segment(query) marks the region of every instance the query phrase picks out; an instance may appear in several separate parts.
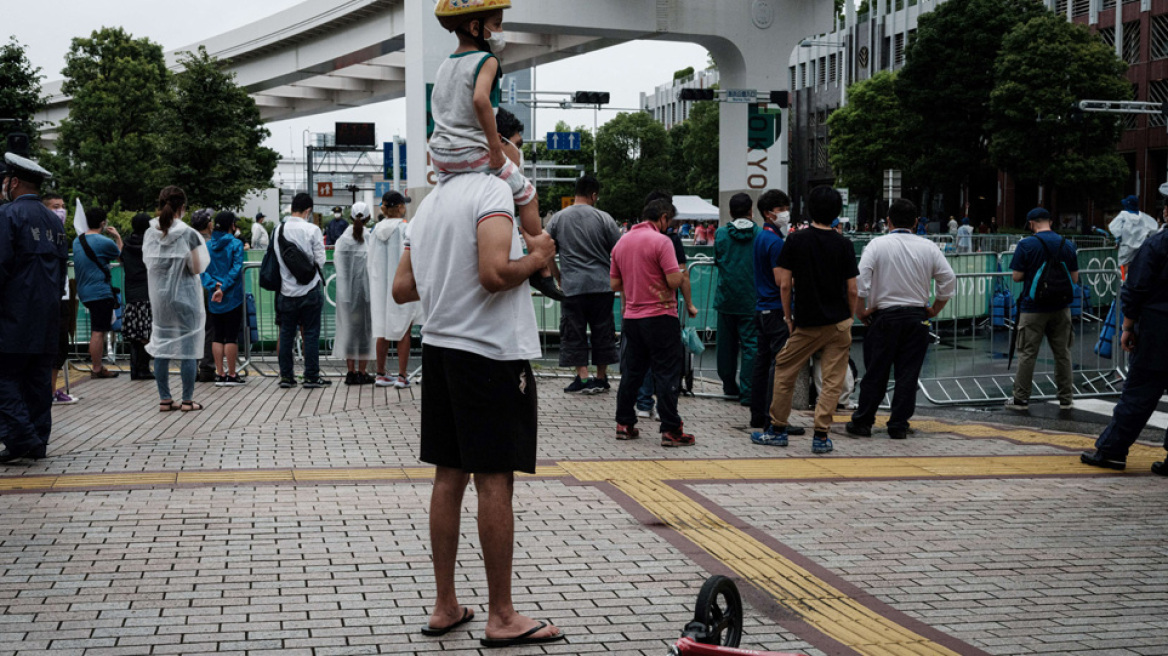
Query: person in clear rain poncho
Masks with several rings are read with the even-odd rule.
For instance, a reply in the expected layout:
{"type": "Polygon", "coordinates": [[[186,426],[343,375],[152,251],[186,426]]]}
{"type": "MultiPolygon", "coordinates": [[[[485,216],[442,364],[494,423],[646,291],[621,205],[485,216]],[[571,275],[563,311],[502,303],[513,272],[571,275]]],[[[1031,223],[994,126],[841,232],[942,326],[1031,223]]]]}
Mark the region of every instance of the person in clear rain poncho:
{"type": "Polygon", "coordinates": [[[205,309],[200,274],[207,269],[210,257],[202,235],[180,221],[186,209],[186,195],[180,188],[172,186],[162,190],[159,200],[159,215],[144,236],[143,255],[149,279],[149,293],[153,317],[152,334],[147,350],[155,359],[155,375],[160,397],[160,412],[176,410],[170,391],[168,378],[171,360],[179,360],[183,391],[181,410],[185,412],[202,410],[203,406],[193,401],[197,363],[204,351],[205,309]]]}
{"type": "Polygon", "coordinates": [[[1158,230],[1158,225],[1155,219],[1139,210],[1138,197],[1132,195],[1123,199],[1122,204],[1124,208],[1107,227],[1117,241],[1119,246],[1118,259],[1125,276],[1127,267],[1134,258],[1144,241],[1158,230]]]}
{"type": "Polygon", "coordinates": [[[371,300],[373,333],[377,343],[377,386],[382,387],[394,387],[402,389],[410,386],[408,369],[410,352],[412,326],[420,321],[421,308],[418,301],[399,305],[392,298],[392,282],[404,250],[404,235],[407,224],[403,218],[406,213],[405,206],[409,201],[398,192],[389,192],[383,197],[381,209],[386,218],[374,227],[370,241],[370,253],[369,268],[372,296],[371,300]],[[396,377],[387,375],[386,364],[389,348],[393,344],[397,345],[398,371],[396,377]]]}
{"type": "Polygon", "coordinates": [[[375,343],[373,337],[370,284],[368,269],[369,253],[368,233],[365,227],[371,216],[367,204],[360,201],[351,208],[352,223],[337,241],[334,250],[334,263],[336,271],[336,333],[333,357],[346,359],[348,370],[345,381],[346,385],[370,385],[375,379],[366,372],[368,362],[375,357],[375,343]]]}

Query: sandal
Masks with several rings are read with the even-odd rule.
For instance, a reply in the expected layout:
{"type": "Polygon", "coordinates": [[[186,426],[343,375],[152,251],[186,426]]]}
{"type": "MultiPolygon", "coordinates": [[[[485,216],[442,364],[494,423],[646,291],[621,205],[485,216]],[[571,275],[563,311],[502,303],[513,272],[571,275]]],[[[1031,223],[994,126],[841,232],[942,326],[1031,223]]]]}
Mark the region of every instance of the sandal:
{"type": "Polygon", "coordinates": [[[185,413],[190,412],[196,411],[200,411],[204,410],[204,406],[196,402],[190,401],[184,401],[181,405],[181,411],[185,413]]]}
{"type": "Polygon", "coordinates": [[[159,406],[159,412],[165,413],[174,411],[178,409],[174,404],[173,400],[166,400],[164,401],[160,401],[159,406]]]}

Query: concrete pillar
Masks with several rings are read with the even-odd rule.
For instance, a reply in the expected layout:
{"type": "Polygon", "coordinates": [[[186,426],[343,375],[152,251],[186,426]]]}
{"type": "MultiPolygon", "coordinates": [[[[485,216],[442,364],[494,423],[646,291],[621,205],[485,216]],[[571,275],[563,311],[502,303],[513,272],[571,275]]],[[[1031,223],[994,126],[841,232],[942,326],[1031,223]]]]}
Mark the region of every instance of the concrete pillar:
{"type": "Polygon", "coordinates": [[[405,6],[406,37],[406,90],[409,185],[408,192],[413,201],[409,207],[410,217],[436,183],[429,159],[427,145],[427,85],[434,83],[438,69],[446,57],[457,48],[457,39],[445,31],[434,18],[431,3],[407,2],[405,6]]]}
{"type": "Polygon", "coordinates": [[[1123,6],[1124,0],[1116,0],[1115,9],[1115,51],[1117,56],[1122,59],[1124,55],[1123,47],[1124,37],[1123,12],[1123,6]]]}

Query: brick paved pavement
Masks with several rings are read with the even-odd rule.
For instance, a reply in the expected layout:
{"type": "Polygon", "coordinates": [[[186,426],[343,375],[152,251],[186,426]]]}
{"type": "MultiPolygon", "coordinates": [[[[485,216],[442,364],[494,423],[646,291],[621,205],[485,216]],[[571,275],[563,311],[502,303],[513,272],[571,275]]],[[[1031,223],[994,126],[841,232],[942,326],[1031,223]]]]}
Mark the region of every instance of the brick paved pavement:
{"type": "MultiPolygon", "coordinates": [[[[861,608],[921,637],[916,653],[1168,653],[1168,638],[1158,620],[1168,606],[1167,480],[1141,475],[1103,476],[1074,467],[1072,450],[1086,439],[991,427],[918,422],[930,430],[904,442],[840,438],[831,457],[813,457],[806,437],[784,450],[751,446],[745,430],[746,411],[736,404],[706,399],[683,399],[682,415],[700,442],[692,449],[664,450],[651,439],[619,444],[610,438],[615,397],[566,397],[558,380],[541,380],[541,460],[565,466],[517,485],[516,597],[522,611],[553,620],[571,636],[568,644],[511,653],[662,653],[690,617],[697,590],[708,574],[741,571],[684,522],[722,522],[729,548],[753,540],[775,562],[792,564],[861,608]],[[677,491],[707,507],[710,516],[689,521],[638,496],[653,486],[579,482],[563,472],[600,472],[599,479],[673,477],[677,491]],[[839,462],[807,482],[701,482],[741,470],[756,479],[781,479],[814,462],[839,462]],[[1037,477],[996,478],[1006,463],[1030,458],[1037,477]],[[949,478],[919,475],[925,465],[949,478]]],[[[82,404],[57,409],[52,458],[33,465],[0,469],[0,479],[86,474],[72,491],[6,494],[0,527],[0,653],[150,654],[211,652],[366,653],[474,652],[482,622],[437,641],[419,636],[432,586],[426,539],[428,483],[416,459],[418,400],[368,388],[281,392],[270,379],[237,390],[199,386],[209,411],[196,415],[157,414],[152,384],[119,379],[79,385],[82,404]],[[341,471],[406,466],[401,480],[372,484],[264,480],[274,468],[341,471]],[[230,469],[237,480],[214,485],[178,486],[172,476],[156,486],[124,489],[109,474],[156,471],[203,476],[230,469]]],[[[809,653],[898,653],[864,636],[817,622],[833,602],[820,598],[811,609],[763,592],[768,583],[739,579],[748,600],[745,646],[809,653]]],[[[468,603],[484,612],[485,588],[469,500],[460,582],[468,603]]]]}

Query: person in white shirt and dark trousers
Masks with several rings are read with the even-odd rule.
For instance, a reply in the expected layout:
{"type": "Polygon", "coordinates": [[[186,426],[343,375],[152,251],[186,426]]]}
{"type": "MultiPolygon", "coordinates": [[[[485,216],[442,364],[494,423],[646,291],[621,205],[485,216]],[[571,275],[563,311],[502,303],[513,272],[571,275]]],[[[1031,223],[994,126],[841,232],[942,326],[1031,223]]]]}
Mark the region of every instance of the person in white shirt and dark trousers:
{"type": "Polygon", "coordinates": [[[898,198],[889,207],[890,234],[873,240],[864,250],[859,267],[858,292],[855,314],[868,328],[863,343],[865,369],[858,406],[846,428],[852,436],[870,437],[878,409],[885,396],[891,370],[895,367],[896,377],[888,432],[891,439],[906,439],[910,421],[915,412],[918,381],[930,340],[929,321],[941,312],[956,292],[956,278],[952,268],[935,243],[911,233],[916,221],[917,210],[912,202],[898,198]],[[929,304],[933,281],[937,282],[935,300],[929,304]]]}
{"type": "Polygon", "coordinates": [[[315,207],[311,196],[302,192],[293,199],[291,215],[271,239],[271,248],[275,248],[280,267],[282,282],[276,305],[280,328],[279,360],[280,376],[280,387],[286,389],[296,387],[296,382],[293,373],[293,350],[297,332],[302,334],[305,363],[304,387],[311,390],[332,384],[321,376],[319,366],[319,343],[323,302],[321,271],[327,261],[321,228],[305,220],[315,207]],[[299,282],[287,265],[281,247],[282,238],[301,251],[317,267],[317,274],[307,283],[299,282]]]}

